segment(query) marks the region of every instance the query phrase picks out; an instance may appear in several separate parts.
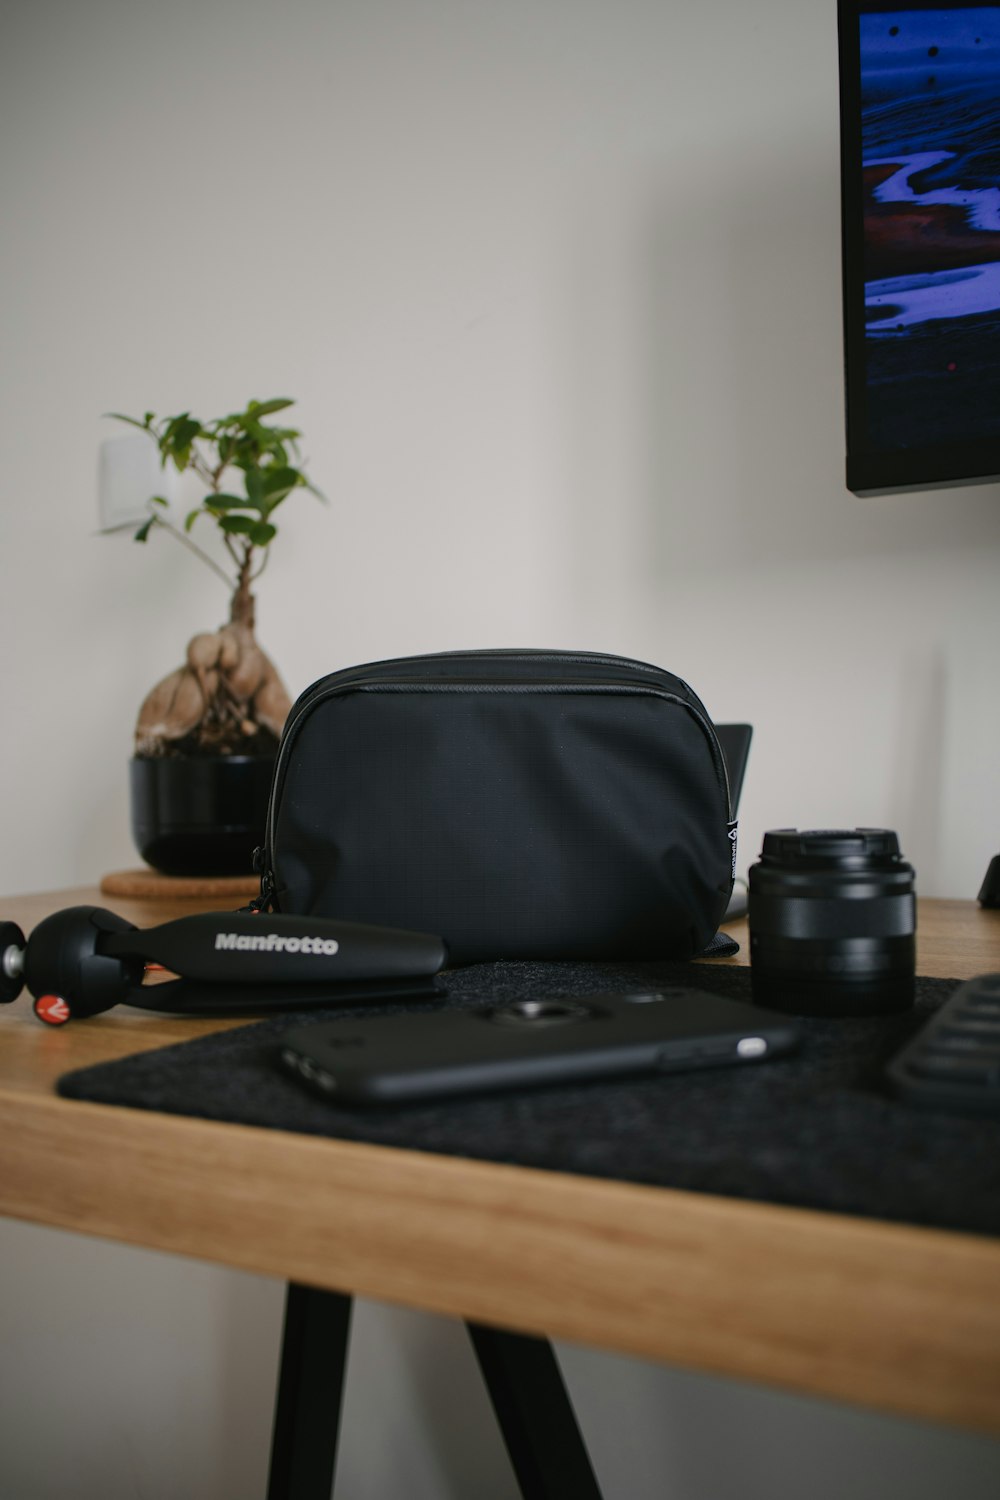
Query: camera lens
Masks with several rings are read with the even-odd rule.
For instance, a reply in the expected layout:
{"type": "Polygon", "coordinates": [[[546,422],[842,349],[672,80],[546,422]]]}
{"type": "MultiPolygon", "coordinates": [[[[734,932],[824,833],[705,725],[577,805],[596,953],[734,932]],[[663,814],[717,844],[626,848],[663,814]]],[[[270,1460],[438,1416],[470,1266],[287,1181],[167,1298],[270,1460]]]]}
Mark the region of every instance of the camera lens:
{"type": "Polygon", "coordinates": [[[901,858],[897,835],[889,830],[859,828],[851,830],[810,830],[780,829],[765,833],[760,859],[749,871],[748,911],[753,995],[756,1003],[787,1012],[817,1015],[858,1015],[907,1010],[914,1000],[916,906],[913,868],[901,858]]]}
{"type": "Polygon", "coordinates": [[[488,1019],[496,1024],[513,1027],[544,1028],[573,1023],[591,1015],[590,1007],[567,1000],[519,1000],[488,1012],[488,1019]]]}

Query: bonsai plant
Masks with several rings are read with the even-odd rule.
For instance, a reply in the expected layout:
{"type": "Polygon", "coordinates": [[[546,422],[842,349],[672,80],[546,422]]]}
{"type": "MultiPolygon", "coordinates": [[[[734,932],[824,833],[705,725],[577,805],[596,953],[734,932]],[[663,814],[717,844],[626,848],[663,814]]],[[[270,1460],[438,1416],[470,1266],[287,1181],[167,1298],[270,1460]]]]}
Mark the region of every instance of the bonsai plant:
{"type": "Polygon", "coordinates": [[[222,873],[249,868],[250,850],[262,831],[262,816],[274,755],[291,702],[280,676],[256,641],[254,585],[264,571],[277,530],[274,513],[299,488],[324,498],[306,476],[298,451],[299,430],[263,420],[292,406],[292,400],[250,401],[244,410],[204,423],[187,412],[161,418],[149,411],[140,419],[113,412],[110,416],[145,431],[158,447],[162,463],[193,474],[207,490],[202,500],[188,512],[182,526],[174,524],[163,496],[150,496],[148,517],[134,534],[141,544],[162,530],[191,551],[224,582],[230,594],[228,620],[215,630],[196,633],[188,643],[182,664],[152,688],[141,705],[135,730],[135,756],[132,763],[133,830],[142,855],[162,872],[178,874],[222,873]],[[228,564],[216,560],[192,535],[197,525],[210,522],[220,536],[228,564]]]}

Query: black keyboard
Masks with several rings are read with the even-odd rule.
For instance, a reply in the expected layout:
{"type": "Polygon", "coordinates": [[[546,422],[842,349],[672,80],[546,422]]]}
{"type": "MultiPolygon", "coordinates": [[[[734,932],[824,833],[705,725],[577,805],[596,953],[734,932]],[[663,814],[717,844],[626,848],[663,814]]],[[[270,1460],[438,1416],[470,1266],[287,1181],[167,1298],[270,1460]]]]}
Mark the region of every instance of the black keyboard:
{"type": "Polygon", "coordinates": [[[888,1082],[897,1095],[910,1103],[1000,1115],[1000,973],[979,977],[963,983],[917,1035],[894,1056],[887,1067],[888,1082]]]}

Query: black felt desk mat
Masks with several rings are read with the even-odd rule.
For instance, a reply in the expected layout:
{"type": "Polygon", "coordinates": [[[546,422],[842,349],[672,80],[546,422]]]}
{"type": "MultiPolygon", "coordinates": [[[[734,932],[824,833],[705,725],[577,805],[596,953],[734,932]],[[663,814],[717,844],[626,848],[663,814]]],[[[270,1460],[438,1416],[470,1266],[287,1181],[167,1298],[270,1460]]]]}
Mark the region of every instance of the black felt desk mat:
{"type": "MultiPolygon", "coordinates": [[[[915,1012],[858,1019],[802,1020],[803,1044],[797,1055],[758,1064],[607,1083],[593,1083],[387,1110],[348,1110],[315,1096],[282,1069],[279,1038],[291,1025],[362,1013],[357,1008],[290,1014],[65,1075],[58,1084],[65,1097],[565,1172],[982,1233],[1000,1233],[1000,1121],[914,1108],[889,1098],[880,1079],[882,1064],[952,992],[958,980],[918,979],[915,1012]]],[[[510,962],[472,966],[443,975],[450,1005],[465,1006],[500,1000],[686,984],[749,1001],[750,979],[747,969],[684,964],[549,964],[510,962]]]]}

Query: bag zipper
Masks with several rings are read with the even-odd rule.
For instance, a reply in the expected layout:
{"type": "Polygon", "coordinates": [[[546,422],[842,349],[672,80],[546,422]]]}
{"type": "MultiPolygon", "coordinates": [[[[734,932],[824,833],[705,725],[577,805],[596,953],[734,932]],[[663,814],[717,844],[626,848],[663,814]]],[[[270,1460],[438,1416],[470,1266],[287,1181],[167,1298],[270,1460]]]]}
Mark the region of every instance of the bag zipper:
{"type": "MultiPolygon", "coordinates": [[[[557,680],[550,682],[500,681],[492,683],[454,678],[417,678],[365,680],[351,672],[347,675],[335,674],[321,680],[300,699],[283,734],[276,759],[263,846],[254,851],[254,868],[261,876],[261,893],[251,904],[256,910],[269,911],[277,890],[272,865],[274,824],[280,788],[294,731],[308,711],[322,702],[348,691],[393,692],[422,691],[536,693],[562,693],[578,691],[656,697],[686,709],[696,719],[705,734],[724,796],[728,827],[732,827],[732,803],[728,769],[714,728],[696,696],[681,679],[676,679],[691,695],[691,700],[645,684],[582,682],[577,686],[557,680]]],[[[458,652],[439,654],[452,659],[466,655],[504,657],[510,660],[567,662],[643,666],[626,658],[537,653],[527,654],[498,650],[472,653],[458,652]]],[[[387,667],[411,658],[403,658],[378,664],[387,667]]],[[[650,666],[647,670],[659,673],[660,669],[650,666]]]]}
{"type": "Polygon", "coordinates": [[[672,677],[695,702],[700,705],[697,695],[684,680],[654,665],[630,658],[598,653],[520,650],[516,648],[491,648],[478,651],[457,651],[433,653],[422,658],[416,657],[390,658],[341,670],[321,678],[304,691],[293,705],[285,733],[306,708],[329,687],[351,685],[374,670],[385,671],[421,659],[430,665],[439,660],[453,661],[464,658],[474,661],[483,658],[498,659],[516,662],[552,662],[584,665],[622,667],[652,674],[661,678],[665,675],[672,677]]]}
{"type": "Polygon", "coordinates": [[[270,912],[275,889],[273,874],[269,868],[266,853],[267,847],[266,843],[253,849],[252,864],[254,872],[260,876],[260,893],[248,903],[247,907],[239,909],[257,914],[270,912]]]}

